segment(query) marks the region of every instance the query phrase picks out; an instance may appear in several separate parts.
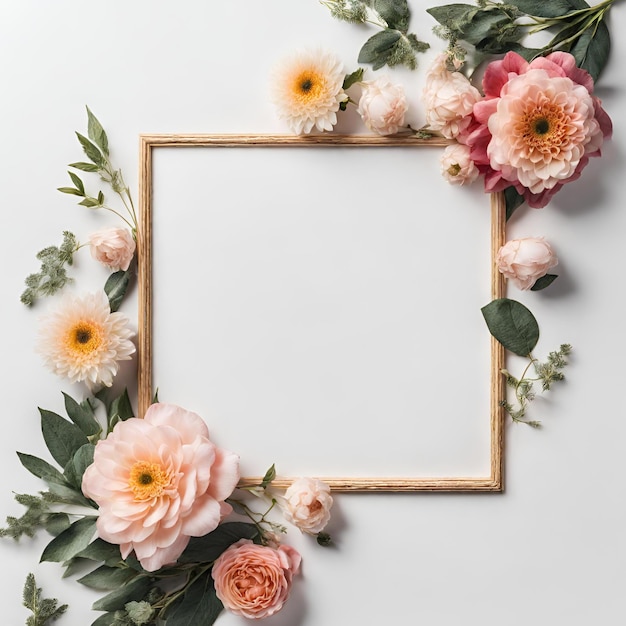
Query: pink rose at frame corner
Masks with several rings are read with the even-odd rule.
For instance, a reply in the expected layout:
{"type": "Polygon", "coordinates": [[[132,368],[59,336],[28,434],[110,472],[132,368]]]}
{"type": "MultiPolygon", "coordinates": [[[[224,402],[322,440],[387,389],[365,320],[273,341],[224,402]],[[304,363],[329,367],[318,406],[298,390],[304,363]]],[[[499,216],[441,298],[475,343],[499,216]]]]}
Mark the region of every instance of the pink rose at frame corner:
{"type": "Polygon", "coordinates": [[[468,80],[458,72],[447,72],[456,77],[453,82],[442,77],[441,60],[436,63],[433,75],[425,90],[426,107],[436,106],[435,112],[427,112],[427,119],[436,121],[432,128],[470,147],[470,157],[484,178],[485,192],[498,192],[513,186],[532,208],[543,208],[565,184],[579,178],[590,157],[600,156],[602,143],[612,135],[612,124],[599,99],[593,95],[594,83],[588,72],[577,67],[573,56],[564,52],[556,52],[529,62],[516,53],[509,51],[502,60],[494,61],[487,66],[482,83],[484,96],[475,102],[470,113],[464,116],[467,106],[468,80]],[[449,119],[447,135],[441,127],[442,119],[449,119]],[[441,86],[438,98],[426,91],[441,86]],[[452,90],[447,106],[444,97],[452,90]]]}

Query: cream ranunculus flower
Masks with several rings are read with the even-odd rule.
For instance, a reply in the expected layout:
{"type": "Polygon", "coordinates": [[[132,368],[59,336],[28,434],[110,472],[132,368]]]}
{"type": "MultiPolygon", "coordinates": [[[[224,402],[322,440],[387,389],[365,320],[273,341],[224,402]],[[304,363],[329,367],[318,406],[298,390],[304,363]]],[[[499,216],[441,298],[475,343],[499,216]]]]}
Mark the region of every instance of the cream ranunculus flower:
{"type": "Polygon", "coordinates": [[[136,246],[135,242],[129,230],[124,228],[106,228],[90,235],[89,241],[91,254],[94,259],[115,271],[120,270],[127,270],[133,258],[136,246]]]}
{"type": "Polygon", "coordinates": [[[65,295],[58,307],[42,320],[37,350],[42,356],[46,365],[57,375],[67,378],[72,382],[85,382],[92,390],[100,385],[111,386],[119,367],[118,361],[129,360],[136,349],[130,338],[135,334],[129,329],[129,320],[122,312],[111,313],[109,302],[105,293],[102,291],[84,296],[65,295]]]}
{"type": "Polygon", "coordinates": [[[145,570],[154,571],[177,560],[192,537],[203,536],[216,528],[224,516],[233,510],[224,500],[229,497],[239,481],[239,456],[218,447],[210,441],[207,426],[197,414],[174,405],[158,403],[150,406],[143,419],[133,418],[118,423],[106,439],[97,442],[93,463],[83,475],[82,492],[100,506],[97,527],[99,537],[111,543],[119,545],[124,559],[133,551],[145,570]]]}
{"type": "Polygon", "coordinates": [[[462,144],[453,144],[446,147],[440,160],[442,174],[446,180],[452,184],[459,185],[469,184],[475,181],[479,176],[479,172],[470,156],[470,148],[462,144]]]}
{"type": "Polygon", "coordinates": [[[456,71],[452,72],[447,69],[447,54],[442,53],[436,59],[427,73],[425,86],[423,90],[423,99],[426,109],[426,118],[428,126],[431,130],[439,131],[445,138],[458,138],[467,130],[472,121],[471,115],[475,103],[481,99],[481,94],[462,73],[456,71]]]}
{"type": "Polygon", "coordinates": [[[310,534],[318,534],[324,529],[330,518],[330,513],[333,502],[329,485],[317,479],[304,477],[296,480],[289,486],[284,495],[283,499],[279,502],[285,518],[301,530],[310,534]]]}
{"type": "Polygon", "coordinates": [[[408,104],[403,87],[392,83],[387,76],[382,76],[370,81],[361,82],[362,91],[357,110],[366,126],[371,130],[381,135],[387,135],[397,133],[400,127],[404,126],[404,117],[408,108],[408,104]]]}
{"type": "Polygon", "coordinates": [[[552,268],[558,264],[558,260],[549,243],[543,238],[531,237],[511,240],[501,247],[497,254],[496,263],[498,270],[521,290],[529,290],[539,278],[543,276],[552,268]]]}
{"type": "Polygon", "coordinates": [[[274,547],[258,545],[247,539],[241,539],[225,550],[215,562],[211,572],[215,585],[216,595],[226,608],[235,614],[246,618],[257,619],[268,617],[274,614],[282,608],[289,595],[293,577],[299,570],[301,559],[300,554],[292,547],[285,545],[274,547]]]}
{"type": "Polygon", "coordinates": [[[299,134],[308,133],[315,127],[320,131],[331,131],[337,120],[337,114],[340,104],[348,98],[343,89],[344,72],[341,61],[331,53],[319,51],[302,51],[295,54],[278,66],[274,72],[272,88],[273,94],[273,101],[278,111],[279,117],[285,120],[293,132],[299,134]]]}

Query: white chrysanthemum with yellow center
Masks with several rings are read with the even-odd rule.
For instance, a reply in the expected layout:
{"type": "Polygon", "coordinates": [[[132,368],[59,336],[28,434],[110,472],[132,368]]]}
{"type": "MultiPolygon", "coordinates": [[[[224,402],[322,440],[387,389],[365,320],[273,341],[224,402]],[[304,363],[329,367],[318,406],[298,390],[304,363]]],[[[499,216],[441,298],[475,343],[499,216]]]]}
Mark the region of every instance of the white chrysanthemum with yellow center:
{"type": "Polygon", "coordinates": [[[119,368],[118,361],[129,360],[136,349],[130,339],[133,334],[129,327],[129,320],[123,313],[111,313],[108,300],[104,291],[80,297],[69,295],[64,298],[59,307],[47,316],[43,321],[38,349],[46,364],[53,372],[74,382],[84,381],[91,389],[100,385],[110,386],[119,368]]]}
{"type": "Polygon", "coordinates": [[[281,64],[275,71],[273,82],[273,100],[278,110],[279,117],[286,120],[292,131],[298,134],[308,133],[315,127],[320,131],[331,131],[337,122],[337,115],[340,105],[347,97],[343,89],[344,74],[342,64],[334,55],[324,52],[300,52],[281,64]]]}
{"type": "Polygon", "coordinates": [[[507,84],[497,106],[497,111],[490,117],[488,125],[492,138],[487,151],[492,169],[501,171],[505,180],[518,181],[533,193],[540,193],[572,177],[584,155],[596,151],[602,143],[603,134],[595,117],[594,103],[587,89],[566,77],[551,77],[543,69],[536,69],[512,78],[507,84]]]}

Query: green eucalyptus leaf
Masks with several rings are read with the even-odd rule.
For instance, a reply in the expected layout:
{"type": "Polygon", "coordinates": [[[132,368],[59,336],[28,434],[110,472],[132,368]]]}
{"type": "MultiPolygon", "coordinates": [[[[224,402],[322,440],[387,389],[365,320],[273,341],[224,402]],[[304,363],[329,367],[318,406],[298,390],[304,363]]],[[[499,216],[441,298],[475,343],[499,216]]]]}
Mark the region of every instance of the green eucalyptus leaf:
{"type": "Polygon", "coordinates": [[[456,33],[462,30],[464,25],[470,21],[479,11],[478,7],[468,4],[454,3],[452,4],[432,7],[426,10],[435,20],[452,31],[456,33]]]}
{"type": "Polygon", "coordinates": [[[513,214],[515,210],[519,208],[525,201],[524,197],[515,189],[512,185],[511,187],[506,188],[504,192],[506,209],[506,220],[508,221],[513,214]]]}
{"type": "Polygon", "coordinates": [[[385,65],[393,53],[394,46],[397,44],[401,37],[401,33],[394,30],[384,30],[375,34],[367,40],[359,52],[358,63],[367,63],[372,64],[374,70],[379,69],[385,65]]]}
{"type": "Polygon", "coordinates": [[[53,497],[55,502],[66,504],[76,504],[82,506],[92,506],[92,505],[77,488],[75,488],[66,484],[50,483],[48,485],[49,489],[48,490],[51,498],[53,497]]]}
{"type": "Polygon", "coordinates": [[[497,42],[499,33],[503,26],[511,22],[509,16],[498,12],[478,12],[472,20],[468,22],[463,31],[463,39],[472,45],[477,45],[487,39],[491,47],[497,42]]]}
{"type": "Polygon", "coordinates": [[[72,187],[60,187],[56,189],[61,192],[66,194],[73,195],[81,197],[84,197],[84,193],[77,189],[72,187]]]}
{"type": "Polygon", "coordinates": [[[104,591],[112,591],[124,585],[137,576],[137,572],[127,568],[111,567],[103,565],[90,572],[76,581],[85,586],[104,591]]]}
{"type": "Polygon", "coordinates": [[[179,558],[177,563],[195,563],[210,562],[216,559],[231,545],[240,539],[244,538],[253,540],[259,535],[258,530],[255,525],[250,523],[238,522],[228,522],[219,525],[214,531],[202,537],[191,537],[187,547],[179,558]]]}
{"type": "Polygon", "coordinates": [[[104,164],[104,159],[102,154],[99,148],[86,137],[76,131],[76,135],[82,147],[85,154],[93,163],[97,165],[101,168],[104,164]]]}
{"type": "Polygon", "coordinates": [[[107,135],[102,126],[95,116],[88,107],[86,107],[88,118],[88,136],[100,149],[105,155],[109,156],[109,147],[107,135]]]}
{"type": "Polygon", "coordinates": [[[80,177],[73,173],[68,171],[68,173],[77,190],[81,192],[81,195],[85,196],[85,192],[84,185],[80,177]]]}
{"type": "Polygon", "coordinates": [[[554,282],[558,275],[550,274],[546,274],[538,279],[531,288],[532,291],[539,291],[544,289],[554,282]]]}
{"type": "Polygon", "coordinates": [[[575,57],[577,65],[588,72],[596,82],[597,81],[608,61],[611,47],[611,43],[609,31],[603,20],[595,30],[591,29],[586,31],[578,38],[569,51],[575,57]]]}
{"type": "Polygon", "coordinates": [[[72,474],[74,481],[73,483],[78,490],[80,490],[82,485],[82,478],[85,471],[93,462],[95,447],[95,445],[89,443],[82,446],[75,454],[70,464],[72,468],[72,474]]]}
{"type": "Polygon", "coordinates": [[[493,301],[481,309],[490,332],[506,349],[520,356],[529,356],[539,340],[539,329],[537,321],[531,312],[522,303],[506,298],[501,298],[493,301]]]}
{"type": "Polygon", "coordinates": [[[141,601],[145,596],[153,585],[150,578],[142,576],[138,576],[128,583],[115,590],[93,603],[92,608],[99,611],[110,611],[123,610],[126,604],[131,601],[141,601]]]}
{"type": "Polygon", "coordinates": [[[76,521],[68,528],[50,542],[45,548],[41,557],[41,562],[61,562],[69,560],[86,547],[91,541],[96,531],[96,516],[87,516],[76,521]]]}
{"type": "Polygon", "coordinates": [[[89,197],[87,197],[82,200],[82,201],[78,203],[79,205],[84,206],[88,208],[97,208],[101,206],[101,204],[97,199],[89,197]]]}
{"type": "Polygon", "coordinates": [[[78,426],[70,422],[53,412],[42,409],[39,409],[41,416],[41,426],[44,440],[52,456],[60,466],[65,467],[72,458],[78,449],[89,442],[85,435],[78,426]]]}
{"type": "Polygon", "coordinates": [[[119,308],[127,291],[130,280],[130,270],[120,270],[111,274],[105,283],[104,290],[109,300],[111,312],[116,312],[119,308]]]}
{"type": "Polygon", "coordinates": [[[539,17],[553,18],[563,16],[575,10],[586,8],[590,6],[583,0],[508,0],[508,3],[516,6],[519,10],[528,15],[539,17]]]}
{"type": "Polygon", "coordinates": [[[65,484],[65,479],[59,470],[44,460],[37,457],[19,452],[17,452],[20,461],[27,470],[36,476],[48,482],[55,482],[61,484],[65,484]]]}
{"type": "Polygon", "coordinates": [[[167,626],[212,626],[223,609],[223,605],[217,597],[211,575],[207,572],[187,588],[182,599],[173,605],[167,613],[166,620],[167,626]]]}
{"type": "Polygon", "coordinates": [[[51,513],[46,520],[45,525],[46,531],[50,534],[56,537],[67,529],[71,524],[70,519],[68,514],[60,512],[56,513],[51,513]]]}
{"type": "Polygon", "coordinates": [[[101,432],[101,426],[97,421],[93,410],[88,402],[79,403],[67,394],[62,391],[65,402],[65,408],[69,418],[74,422],[86,436],[92,436],[101,432]]]}
{"type": "Polygon", "coordinates": [[[345,76],[342,87],[345,90],[349,89],[353,85],[362,81],[364,70],[363,68],[359,68],[351,73],[345,76]]]}
{"type": "Polygon", "coordinates": [[[409,26],[410,16],[410,11],[407,0],[369,0],[367,3],[382,17],[390,28],[399,30],[401,32],[406,34],[409,26]]]}
{"type": "Polygon", "coordinates": [[[119,546],[115,544],[111,544],[99,538],[97,538],[89,544],[86,548],[79,552],[76,556],[82,558],[102,562],[107,565],[112,566],[121,563],[122,559],[119,546]]]}
{"type": "Polygon", "coordinates": [[[119,420],[124,421],[133,417],[134,417],[134,414],[127,388],[124,391],[112,401],[108,411],[110,425],[115,420],[119,420]]]}
{"type": "Polygon", "coordinates": [[[101,615],[93,622],[91,626],[111,626],[115,625],[116,621],[115,612],[108,612],[101,615]]]}
{"type": "Polygon", "coordinates": [[[100,168],[96,165],[91,163],[81,162],[76,162],[69,164],[69,168],[70,167],[86,172],[98,172],[100,168]]]}

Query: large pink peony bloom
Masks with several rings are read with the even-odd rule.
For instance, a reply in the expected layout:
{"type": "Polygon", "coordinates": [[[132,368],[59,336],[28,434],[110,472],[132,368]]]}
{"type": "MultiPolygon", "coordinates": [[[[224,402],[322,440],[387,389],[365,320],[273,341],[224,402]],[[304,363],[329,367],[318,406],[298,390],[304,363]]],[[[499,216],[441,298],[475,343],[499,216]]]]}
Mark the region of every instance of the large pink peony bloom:
{"type": "Polygon", "coordinates": [[[293,577],[299,570],[301,559],[300,554],[290,546],[282,545],[277,548],[257,545],[246,539],[241,539],[228,548],[216,561],[212,569],[216,595],[227,609],[238,615],[251,619],[258,619],[271,616],[282,608],[289,595],[293,577]]]}
{"type": "Polygon", "coordinates": [[[171,404],[153,404],[147,411],[144,419],[134,418],[118,423],[106,439],[97,443],[93,463],[84,473],[82,485],[83,493],[98,504],[100,512],[97,522],[98,535],[108,542],[120,545],[122,557],[126,558],[133,550],[145,571],[155,571],[164,565],[175,562],[187,545],[191,536],[203,536],[216,528],[223,516],[233,510],[224,501],[233,491],[239,480],[239,459],[237,455],[218,448],[209,440],[209,433],[204,421],[196,414],[171,404]]]}
{"type": "Polygon", "coordinates": [[[484,99],[474,105],[473,112],[474,121],[467,136],[459,139],[471,147],[471,157],[485,176],[485,191],[499,191],[513,185],[531,207],[542,208],[564,184],[578,178],[591,156],[599,156],[603,140],[612,134],[611,120],[601,106],[600,100],[593,95],[593,80],[587,72],[576,67],[574,57],[568,53],[556,52],[528,63],[518,53],[508,52],[503,59],[488,64],[483,80],[484,99]]]}

